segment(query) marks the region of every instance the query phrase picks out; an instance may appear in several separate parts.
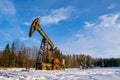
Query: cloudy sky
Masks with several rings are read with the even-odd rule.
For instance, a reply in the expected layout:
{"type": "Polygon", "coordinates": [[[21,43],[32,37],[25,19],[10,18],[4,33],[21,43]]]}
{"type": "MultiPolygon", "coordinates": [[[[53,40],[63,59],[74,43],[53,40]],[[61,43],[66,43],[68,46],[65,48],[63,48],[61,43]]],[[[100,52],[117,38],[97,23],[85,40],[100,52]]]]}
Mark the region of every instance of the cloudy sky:
{"type": "Polygon", "coordinates": [[[56,46],[60,49],[63,54],[88,54],[92,56],[93,57],[108,57],[106,58],[115,57],[120,57],[120,5],[120,0],[68,0],[0,0],[0,50],[3,50],[5,46],[8,42],[10,44],[15,40],[17,40],[29,47],[35,46],[39,47],[42,37],[36,32],[30,39],[28,36],[29,29],[32,22],[36,17],[40,17],[40,24],[43,29],[56,46]]]}

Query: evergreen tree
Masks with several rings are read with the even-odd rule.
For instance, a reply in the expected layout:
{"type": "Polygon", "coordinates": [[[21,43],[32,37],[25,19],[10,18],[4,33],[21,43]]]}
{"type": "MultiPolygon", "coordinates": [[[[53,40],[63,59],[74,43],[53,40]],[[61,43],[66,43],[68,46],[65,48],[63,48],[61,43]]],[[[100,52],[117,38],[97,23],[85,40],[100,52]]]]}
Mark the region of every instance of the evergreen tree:
{"type": "Polygon", "coordinates": [[[15,42],[13,42],[12,45],[10,56],[10,67],[15,67],[16,58],[15,49],[15,42]]]}
{"type": "Polygon", "coordinates": [[[9,67],[9,61],[10,49],[9,44],[7,44],[3,52],[2,63],[3,66],[5,67],[9,67]]]}

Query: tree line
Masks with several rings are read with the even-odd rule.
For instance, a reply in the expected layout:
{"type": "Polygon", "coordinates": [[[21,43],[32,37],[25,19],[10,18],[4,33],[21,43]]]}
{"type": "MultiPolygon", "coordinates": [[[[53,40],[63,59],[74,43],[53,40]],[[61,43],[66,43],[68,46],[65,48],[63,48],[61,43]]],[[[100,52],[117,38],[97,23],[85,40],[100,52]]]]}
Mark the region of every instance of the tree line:
{"type": "MultiPolygon", "coordinates": [[[[39,49],[36,47],[27,47],[23,44],[17,41],[14,41],[11,46],[8,43],[6,46],[4,50],[0,52],[0,66],[3,67],[28,67],[28,66],[32,68],[35,67],[36,60],[38,52],[39,49]]],[[[59,58],[59,59],[62,64],[62,60],[65,59],[65,67],[68,68],[78,68],[82,67],[80,68],[85,69],[94,67],[98,66],[96,67],[115,67],[120,66],[120,58],[93,58],[89,55],[79,54],[73,54],[69,55],[61,54],[63,53],[59,51],[61,50],[56,50],[54,54],[55,56],[59,58]]]]}
{"type": "Polygon", "coordinates": [[[3,67],[24,67],[28,66],[33,67],[35,66],[35,61],[38,51],[37,47],[33,47],[31,48],[27,47],[23,44],[18,42],[19,41],[14,41],[11,46],[8,44],[6,46],[4,50],[0,52],[0,66],[3,67]]]}
{"type": "Polygon", "coordinates": [[[94,64],[95,66],[104,67],[119,67],[120,65],[120,58],[108,58],[110,59],[104,58],[96,58],[98,59],[94,59],[94,64]]]}

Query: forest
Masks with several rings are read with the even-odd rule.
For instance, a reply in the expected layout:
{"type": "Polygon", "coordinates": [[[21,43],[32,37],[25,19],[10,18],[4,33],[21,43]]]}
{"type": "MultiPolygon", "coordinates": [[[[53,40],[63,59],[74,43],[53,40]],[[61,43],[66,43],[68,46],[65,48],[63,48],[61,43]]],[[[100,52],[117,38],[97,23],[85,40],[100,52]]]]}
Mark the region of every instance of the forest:
{"type": "MultiPolygon", "coordinates": [[[[0,51],[0,67],[8,67],[10,68],[17,67],[15,68],[19,67],[23,68],[25,67],[34,68],[35,66],[35,62],[37,57],[38,51],[39,49],[36,47],[27,47],[22,43],[21,43],[18,41],[14,41],[10,46],[9,42],[8,45],[7,43],[3,51],[0,51]]],[[[79,54],[68,54],[70,55],[62,54],[63,53],[59,50],[58,50],[53,54],[56,55],[58,57],[61,62],[62,62],[63,57],[65,60],[65,67],[68,68],[78,68],[82,66],[82,69],[84,69],[96,67],[116,67],[120,66],[120,58],[93,58],[89,55],[79,54]]]]}

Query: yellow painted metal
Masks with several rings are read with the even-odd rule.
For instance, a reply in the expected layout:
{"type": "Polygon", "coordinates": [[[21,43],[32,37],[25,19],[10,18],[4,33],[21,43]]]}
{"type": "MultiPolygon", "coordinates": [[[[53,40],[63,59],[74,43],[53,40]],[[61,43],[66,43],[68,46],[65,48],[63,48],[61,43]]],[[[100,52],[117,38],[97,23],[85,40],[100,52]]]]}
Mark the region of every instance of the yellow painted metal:
{"type": "Polygon", "coordinates": [[[50,63],[42,63],[42,70],[52,70],[52,64],[50,63]]]}
{"type": "Polygon", "coordinates": [[[42,70],[46,70],[46,66],[42,66],[42,70]]]}
{"type": "Polygon", "coordinates": [[[44,39],[46,39],[46,40],[50,46],[52,50],[54,48],[54,44],[52,42],[45,33],[40,26],[40,19],[38,18],[36,18],[31,25],[29,34],[30,38],[35,30],[36,30],[41,34],[44,39]]]}

